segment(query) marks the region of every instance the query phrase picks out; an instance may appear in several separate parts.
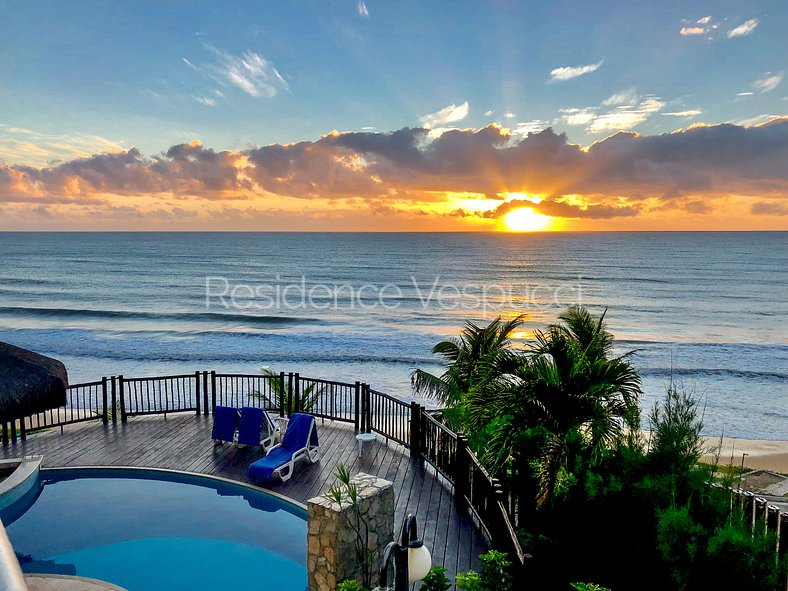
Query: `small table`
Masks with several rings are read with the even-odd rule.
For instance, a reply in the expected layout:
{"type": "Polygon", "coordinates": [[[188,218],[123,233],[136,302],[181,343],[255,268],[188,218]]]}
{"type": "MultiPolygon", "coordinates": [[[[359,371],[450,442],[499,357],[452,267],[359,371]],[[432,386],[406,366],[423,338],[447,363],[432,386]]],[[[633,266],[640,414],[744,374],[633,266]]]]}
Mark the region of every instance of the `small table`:
{"type": "Polygon", "coordinates": [[[358,456],[361,457],[363,449],[364,442],[371,442],[376,440],[376,435],[373,433],[360,433],[355,436],[358,443],[358,456]]]}

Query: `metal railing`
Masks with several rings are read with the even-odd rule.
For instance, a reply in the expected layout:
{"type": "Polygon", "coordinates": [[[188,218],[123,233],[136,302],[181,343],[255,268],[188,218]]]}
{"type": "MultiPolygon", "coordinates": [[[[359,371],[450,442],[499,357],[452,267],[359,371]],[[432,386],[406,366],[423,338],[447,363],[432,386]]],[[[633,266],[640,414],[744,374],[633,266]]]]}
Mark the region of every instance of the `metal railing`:
{"type": "Polygon", "coordinates": [[[467,441],[417,403],[410,403],[376,390],[361,382],[350,383],[304,377],[295,372],[276,375],[218,373],[213,371],[198,371],[192,374],[145,377],[110,376],[94,382],[71,385],[68,389],[67,403],[64,407],[2,424],[3,444],[12,443],[32,432],[87,421],[100,421],[104,424],[122,422],[133,416],[187,412],[203,415],[211,414],[217,405],[239,407],[246,406],[261,407],[285,416],[302,410],[318,417],[354,424],[356,431],[376,433],[409,449],[411,456],[427,463],[444,479],[453,486],[456,499],[465,505],[488,537],[492,545],[507,552],[522,565],[524,558],[513,524],[517,521],[507,510],[508,505],[499,482],[490,476],[467,445],[467,441]]]}

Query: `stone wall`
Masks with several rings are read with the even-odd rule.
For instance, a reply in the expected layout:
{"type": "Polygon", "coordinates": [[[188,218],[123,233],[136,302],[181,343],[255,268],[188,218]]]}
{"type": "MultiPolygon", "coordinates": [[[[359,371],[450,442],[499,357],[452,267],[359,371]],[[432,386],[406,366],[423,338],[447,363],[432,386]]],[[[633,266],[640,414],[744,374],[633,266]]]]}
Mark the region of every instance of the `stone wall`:
{"type": "MultiPolygon", "coordinates": [[[[307,561],[309,591],[334,591],[338,582],[347,578],[362,580],[361,568],[356,551],[358,515],[346,493],[339,504],[324,495],[308,500],[308,550],[307,561]]],[[[366,516],[365,521],[369,526],[368,547],[376,552],[377,556],[372,567],[373,587],[376,581],[383,550],[393,538],[395,497],[392,483],[361,472],[350,480],[358,490],[358,507],[366,516]]]]}

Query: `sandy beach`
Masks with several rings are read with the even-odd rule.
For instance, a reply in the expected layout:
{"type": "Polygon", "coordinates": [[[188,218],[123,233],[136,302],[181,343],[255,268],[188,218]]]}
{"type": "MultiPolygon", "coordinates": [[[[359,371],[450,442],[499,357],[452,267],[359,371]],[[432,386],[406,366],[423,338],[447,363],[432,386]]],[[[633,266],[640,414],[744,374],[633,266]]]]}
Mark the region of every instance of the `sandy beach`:
{"type": "MultiPolygon", "coordinates": [[[[788,440],[756,440],[736,438],[723,438],[720,459],[720,464],[726,465],[731,463],[736,466],[740,466],[742,461],[742,454],[747,454],[744,458],[744,467],[755,469],[764,469],[788,475],[788,440]]],[[[708,447],[716,447],[720,442],[719,438],[708,437],[704,439],[708,447]]],[[[713,461],[713,454],[703,457],[707,461],[713,461]]]]}

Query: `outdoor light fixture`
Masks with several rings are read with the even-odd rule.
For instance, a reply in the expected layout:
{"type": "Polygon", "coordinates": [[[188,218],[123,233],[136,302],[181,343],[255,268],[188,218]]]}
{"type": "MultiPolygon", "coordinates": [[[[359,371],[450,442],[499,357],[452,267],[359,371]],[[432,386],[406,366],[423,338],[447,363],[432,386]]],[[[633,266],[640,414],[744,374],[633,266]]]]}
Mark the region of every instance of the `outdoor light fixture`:
{"type": "Polygon", "coordinates": [[[407,591],[411,583],[422,580],[427,574],[431,567],[431,556],[429,551],[425,546],[422,540],[418,538],[416,517],[410,513],[403,521],[400,539],[399,543],[393,541],[389,543],[385,549],[380,574],[379,588],[384,589],[389,587],[388,574],[390,564],[392,560],[395,574],[394,583],[394,591],[407,591]]]}

